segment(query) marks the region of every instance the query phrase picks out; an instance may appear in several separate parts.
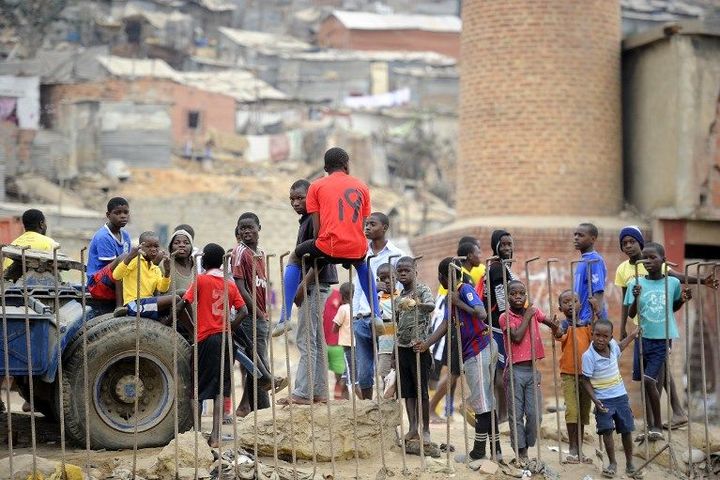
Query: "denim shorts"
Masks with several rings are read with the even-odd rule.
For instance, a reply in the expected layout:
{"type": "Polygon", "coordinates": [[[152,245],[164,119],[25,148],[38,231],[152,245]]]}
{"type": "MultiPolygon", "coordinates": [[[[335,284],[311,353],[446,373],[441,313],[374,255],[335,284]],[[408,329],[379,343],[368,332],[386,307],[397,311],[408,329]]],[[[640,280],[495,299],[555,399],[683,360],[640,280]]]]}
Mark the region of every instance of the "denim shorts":
{"type": "MultiPolygon", "coordinates": [[[[660,372],[666,360],[666,339],[654,339],[642,338],[643,358],[644,376],[648,378],[658,381],[660,372]]],[[[634,343],[633,368],[633,373],[632,377],[634,381],[640,381],[641,377],[640,360],[640,350],[637,338],[634,343]]]]}
{"type": "Polygon", "coordinates": [[[595,408],[595,415],[597,427],[597,434],[603,434],[614,430],[619,434],[629,433],[634,431],[634,420],[632,411],[629,403],[629,399],[627,395],[623,395],[615,398],[600,400],[608,411],[604,413],[595,408]]]}

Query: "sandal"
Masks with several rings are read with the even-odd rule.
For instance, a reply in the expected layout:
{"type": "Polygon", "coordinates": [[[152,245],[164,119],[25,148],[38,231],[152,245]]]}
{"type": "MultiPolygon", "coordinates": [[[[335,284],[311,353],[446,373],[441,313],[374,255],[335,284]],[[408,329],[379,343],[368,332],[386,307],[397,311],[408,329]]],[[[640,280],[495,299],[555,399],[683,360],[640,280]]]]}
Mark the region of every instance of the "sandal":
{"type": "Polygon", "coordinates": [[[687,419],[683,419],[683,420],[668,422],[663,423],[662,427],[666,430],[673,430],[681,428],[688,425],[688,421],[687,419]]]}
{"type": "Polygon", "coordinates": [[[593,464],[593,459],[584,455],[583,454],[582,460],[580,459],[578,455],[575,455],[571,454],[566,456],[565,461],[564,463],[571,464],[586,464],[590,465],[593,464]]]}
{"type": "Polygon", "coordinates": [[[644,473],[641,471],[637,471],[635,467],[631,465],[631,467],[626,468],[625,473],[626,471],[627,476],[631,478],[640,479],[644,478],[644,473]]]}
{"type": "Polygon", "coordinates": [[[603,477],[608,478],[614,478],[616,474],[616,468],[611,466],[608,466],[603,468],[601,473],[603,477]]]}

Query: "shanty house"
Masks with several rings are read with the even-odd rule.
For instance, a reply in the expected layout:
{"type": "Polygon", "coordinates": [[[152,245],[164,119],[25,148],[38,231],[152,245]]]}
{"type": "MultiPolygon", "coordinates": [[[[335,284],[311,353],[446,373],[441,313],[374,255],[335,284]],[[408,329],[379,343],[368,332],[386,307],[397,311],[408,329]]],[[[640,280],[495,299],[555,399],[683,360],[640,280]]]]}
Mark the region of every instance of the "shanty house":
{"type": "Polygon", "coordinates": [[[321,46],[341,49],[366,50],[432,51],[457,58],[460,54],[460,33],[462,24],[459,17],[450,15],[381,14],[335,10],[321,22],[317,34],[317,43],[321,46]]]}

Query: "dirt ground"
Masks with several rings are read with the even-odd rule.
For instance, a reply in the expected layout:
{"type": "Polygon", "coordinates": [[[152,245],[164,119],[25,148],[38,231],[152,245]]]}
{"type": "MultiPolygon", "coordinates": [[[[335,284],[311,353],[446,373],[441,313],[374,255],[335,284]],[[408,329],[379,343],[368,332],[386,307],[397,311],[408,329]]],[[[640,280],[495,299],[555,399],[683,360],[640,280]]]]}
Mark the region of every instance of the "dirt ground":
{"type": "MultiPolygon", "coordinates": [[[[456,411],[450,422],[450,444],[456,448],[449,458],[455,473],[451,476],[443,472],[434,473],[434,469],[441,467],[436,460],[427,460],[426,468],[422,468],[420,456],[406,455],[405,463],[407,475],[403,475],[403,459],[402,450],[399,446],[378,444],[374,454],[370,458],[355,460],[339,460],[335,462],[335,479],[379,480],[386,477],[377,474],[382,471],[380,448],[384,451],[388,477],[420,479],[443,479],[447,478],[464,479],[491,478],[504,479],[515,478],[501,473],[491,476],[469,470],[465,465],[453,462],[455,454],[465,452],[463,417],[456,411]]],[[[542,461],[561,479],[588,480],[601,478],[601,462],[596,455],[597,435],[591,435],[591,444],[587,440],[583,452],[593,460],[593,465],[561,464],[557,454],[558,440],[541,437],[539,452],[542,461]]],[[[36,419],[37,456],[59,461],[61,457],[59,425],[46,421],[40,414],[36,419]]],[[[31,453],[30,416],[22,411],[23,402],[16,392],[12,392],[11,408],[13,413],[13,433],[15,455],[31,453]]],[[[106,475],[116,467],[131,467],[134,454],[130,451],[91,451],[90,456],[91,466],[106,475]]],[[[286,375],[284,340],[280,337],[273,340],[274,359],[273,364],[276,375],[286,375]]],[[[87,457],[86,451],[70,445],[65,449],[66,462],[84,467],[87,457]]],[[[655,479],[665,477],[674,473],[654,462],[645,469],[645,479],[655,479]]],[[[438,444],[447,443],[447,424],[431,424],[431,440],[438,444]]],[[[501,427],[501,445],[505,460],[509,461],[513,456],[506,422],[501,427]]],[[[151,448],[138,450],[138,464],[150,462],[156,457],[162,448],[151,448]]],[[[3,451],[7,449],[7,415],[0,413],[0,445],[3,451]]],[[[617,478],[629,478],[624,475],[624,459],[620,439],[616,437],[616,453],[619,465],[617,478]]],[[[545,413],[542,425],[556,439],[556,415],[545,413]]],[[[290,336],[289,355],[293,379],[298,359],[297,349],[293,344],[294,332],[290,336]]],[[[333,473],[331,463],[317,463],[317,472],[326,478],[333,473]]],[[[672,436],[685,449],[687,434],[685,429],[680,429],[672,436]]],[[[240,399],[242,392],[240,370],[236,367],[235,371],[236,399],[240,399]]],[[[211,428],[211,416],[205,415],[202,420],[203,432],[209,432],[211,428]]],[[[312,461],[297,461],[297,468],[312,471],[312,461]]],[[[474,428],[467,426],[467,442],[471,450],[474,428]]],[[[223,443],[223,451],[231,450],[234,443],[230,440],[223,443]]],[[[231,436],[233,431],[232,425],[225,425],[223,429],[224,434],[231,436]]],[[[640,447],[636,447],[635,465],[640,466],[644,462],[637,454],[640,447]]],[[[261,462],[273,465],[273,458],[260,457],[261,462]]],[[[530,458],[539,456],[537,447],[530,450],[530,458]]],[[[564,442],[561,447],[565,458],[568,446],[564,442]]],[[[594,432],[594,419],[592,418],[588,432],[594,432]]],[[[460,387],[454,405],[460,405],[460,387]]],[[[277,394],[277,398],[287,396],[286,390],[277,394]]],[[[565,428],[564,419],[561,412],[561,428],[565,428]]],[[[444,452],[440,460],[444,462],[447,458],[444,452]]],[[[0,390],[4,402],[6,391],[0,390]]],[[[334,385],[334,379],[330,378],[330,386],[334,385]]],[[[636,428],[640,430],[640,424],[636,421],[636,428]]],[[[541,474],[532,478],[544,478],[541,474]]],[[[405,418],[405,432],[408,423],[405,418]]],[[[2,451],[0,458],[6,457],[2,451]]]]}

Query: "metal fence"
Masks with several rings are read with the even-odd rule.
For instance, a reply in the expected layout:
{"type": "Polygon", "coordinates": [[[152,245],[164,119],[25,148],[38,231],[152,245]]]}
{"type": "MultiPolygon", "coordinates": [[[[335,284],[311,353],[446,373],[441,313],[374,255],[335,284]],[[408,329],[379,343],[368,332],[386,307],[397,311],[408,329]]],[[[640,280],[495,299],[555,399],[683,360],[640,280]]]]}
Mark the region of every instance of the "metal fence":
{"type": "MultiPolygon", "coordinates": [[[[10,407],[11,376],[29,405],[30,447],[35,471],[38,447],[36,412],[58,419],[59,435],[60,478],[66,478],[66,445],[85,446],[84,472],[89,479],[96,449],[132,449],[131,479],[138,474],[138,449],[166,444],[187,430],[201,431],[198,379],[198,272],[193,267],[192,300],[187,311],[177,308],[181,301],[171,283],[172,307],[164,322],[142,317],[140,311],[131,316],[114,316],[112,303],[104,307],[88,297],[84,268],[81,285],[61,284],[59,270],[83,267],[86,250],[80,252],[80,263],[70,261],[55,250],[51,253],[29,252],[27,247],[3,247],[0,256],[3,278],[0,284],[2,323],[2,371],[6,385],[9,477],[14,475],[13,417],[10,407]],[[17,281],[5,280],[5,274],[18,277],[17,281]],[[6,258],[14,261],[11,267],[4,266],[6,258]]],[[[215,478],[315,478],[320,460],[316,452],[316,439],[329,439],[332,478],[339,478],[333,439],[348,432],[333,431],[334,399],[327,376],[328,358],[321,320],[321,299],[306,287],[302,321],[310,323],[298,326],[308,349],[299,361],[305,363],[310,393],[318,383],[326,390],[325,402],[300,405],[288,401],[290,436],[284,439],[276,422],[275,358],[284,358],[288,381],[292,386],[289,335],[285,335],[281,353],[269,342],[270,400],[273,438],[272,458],[261,461],[258,440],[258,369],[264,363],[258,348],[258,311],[253,307],[251,353],[244,360],[237,347],[229,291],[231,287],[227,253],[224,258],[224,287],[221,310],[224,320],[217,371],[240,357],[252,386],[253,441],[240,440],[234,407],[231,411],[233,438],[216,446],[215,478]],[[312,463],[298,464],[293,414],[310,419],[312,463]],[[279,452],[279,442],[289,442],[292,451],[285,462],[279,452]],[[314,415],[324,408],[328,419],[324,424],[316,423],[314,415]],[[320,359],[324,378],[316,378],[314,364],[320,359]],[[314,351],[312,335],[319,335],[319,351],[314,351]]],[[[650,454],[647,426],[642,441],[646,462],[637,469],[641,470],[668,449],[674,474],[690,478],[710,474],[710,447],[707,392],[702,381],[702,412],[694,412],[688,388],[688,416],[701,413],[706,462],[699,467],[677,461],[672,429],[662,447],[650,454]]],[[[552,344],[553,379],[557,440],[551,443],[540,435],[540,421],[534,422],[537,437],[535,459],[528,462],[515,453],[512,465],[522,472],[550,474],[543,457],[543,447],[557,447],[559,463],[564,463],[562,444],[556,346],[552,344]]],[[[404,421],[398,424],[397,444],[402,452],[401,467],[387,462],[384,429],[392,427],[379,420],[380,471],[388,475],[397,469],[409,473],[407,457],[410,440],[406,441],[404,421]]],[[[351,392],[354,476],[360,478],[357,398],[351,392]]],[[[456,468],[451,458],[451,429],[459,428],[447,419],[445,458],[432,464],[450,474],[456,468]]],[[[694,295],[701,320],[710,311],[720,332],[720,306],[716,289],[712,306],[703,304],[702,295],[694,295]]],[[[494,394],[490,404],[492,425],[489,433],[491,458],[500,462],[494,443],[500,436],[494,394]]],[[[267,269],[280,268],[281,278],[289,252],[278,256],[271,254],[254,257],[267,269]]],[[[512,349],[508,351],[510,421],[516,414],[512,349]]],[[[717,273],[720,263],[695,263],[685,265],[686,279],[692,266],[698,279],[708,273],[717,273]]],[[[445,348],[462,350],[461,324],[454,313],[448,325],[458,343],[448,342],[445,348]]],[[[552,269],[559,259],[546,259],[548,305],[555,305],[552,269]]],[[[449,291],[454,293],[462,277],[461,268],[454,262],[448,266],[449,291]]],[[[540,389],[533,346],[532,359],[535,409],[541,419],[540,389]]],[[[351,335],[350,385],[357,383],[356,335],[351,335]]],[[[690,379],[690,321],[685,307],[685,365],[690,379]]],[[[463,421],[464,463],[471,466],[469,422],[463,421]]],[[[507,273],[513,261],[491,257],[485,263],[502,262],[505,299],[509,298],[507,273]]],[[[233,407],[237,404],[234,376],[220,375],[220,393],[230,380],[230,396],[233,407]]],[[[429,468],[428,443],[417,441],[421,470],[429,468]]],[[[376,404],[397,401],[383,398],[379,369],[374,370],[376,404]]],[[[194,434],[194,478],[200,478],[198,451],[202,438],[194,434]]],[[[531,283],[531,270],[540,259],[535,257],[524,263],[525,283],[531,283]]],[[[419,352],[415,352],[417,396],[422,398],[419,352]]],[[[460,389],[463,399],[467,383],[481,380],[467,377],[461,361],[460,389]]],[[[419,431],[426,420],[422,406],[427,399],[416,402],[419,431]]],[[[394,343],[397,384],[403,383],[396,339],[394,343]]],[[[692,421],[687,426],[688,458],[693,458],[692,421]]],[[[173,474],[179,479],[179,445],[175,442],[173,474]]],[[[701,376],[705,379],[705,348],[700,344],[701,376]]],[[[447,310],[455,313],[457,297],[447,296],[447,310]]],[[[463,418],[485,413],[463,407],[463,418]]],[[[685,283],[687,291],[702,289],[699,279],[695,285],[685,283]]],[[[142,269],[137,267],[136,288],[140,292],[142,269]]],[[[517,428],[511,428],[511,443],[518,445],[517,428]]],[[[666,333],[673,312],[665,307],[666,333]]],[[[573,284],[578,260],[569,263],[573,284]]],[[[313,266],[315,285],[319,285],[317,259],[313,266]]],[[[578,313],[573,309],[572,325],[577,329],[578,313]]],[[[575,386],[578,393],[582,379],[575,373],[575,386]]],[[[377,343],[372,342],[376,366],[378,358],[377,343]]],[[[301,259],[303,272],[310,267],[305,257],[301,259]]],[[[697,323],[701,340],[705,321],[697,323]]],[[[535,330],[530,328],[530,341],[534,347],[535,330]]],[[[347,280],[352,283],[354,269],[350,267],[347,280]]],[[[451,375],[447,376],[447,391],[450,396],[451,375]]],[[[378,336],[375,323],[371,322],[374,339],[378,336]]],[[[665,388],[669,391],[669,375],[665,375],[665,388]]],[[[643,395],[643,418],[648,413],[643,395]]],[[[398,312],[392,301],[392,318],[398,312]]],[[[446,355],[450,372],[452,355],[446,355]]],[[[197,265],[203,254],[193,256],[197,265]]],[[[666,356],[670,350],[670,341],[666,342],[666,356]]],[[[668,417],[672,410],[668,394],[668,417]]],[[[392,272],[391,286],[397,281],[392,272]]],[[[485,288],[490,291],[489,276],[485,288]]]]}

